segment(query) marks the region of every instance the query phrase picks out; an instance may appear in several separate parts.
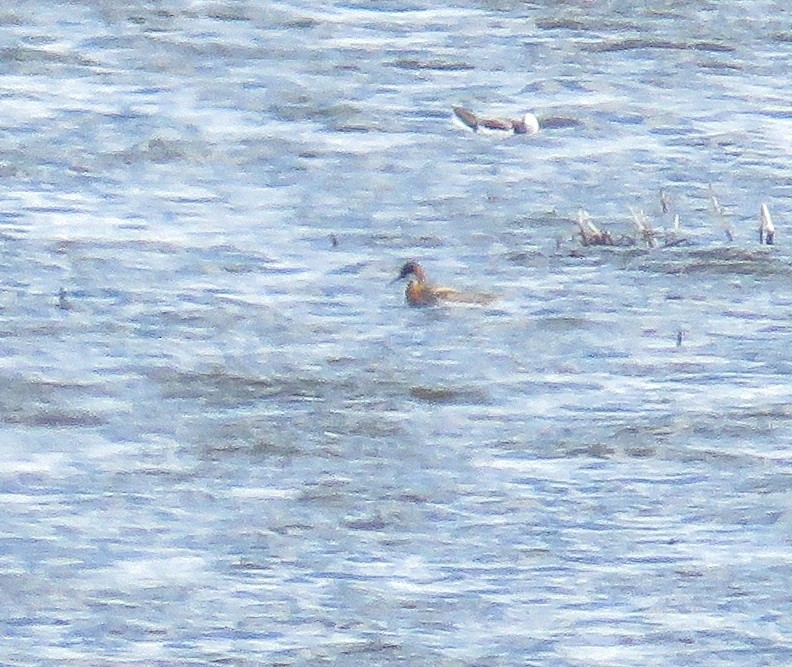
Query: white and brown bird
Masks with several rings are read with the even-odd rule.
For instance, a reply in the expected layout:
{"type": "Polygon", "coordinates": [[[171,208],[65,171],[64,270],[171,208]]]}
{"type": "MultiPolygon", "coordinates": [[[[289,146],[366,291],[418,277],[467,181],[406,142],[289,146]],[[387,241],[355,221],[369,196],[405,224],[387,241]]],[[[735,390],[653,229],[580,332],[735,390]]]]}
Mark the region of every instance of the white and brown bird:
{"type": "Polygon", "coordinates": [[[535,115],[531,113],[526,113],[521,120],[482,117],[463,107],[453,107],[454,117],[465,126],[475,132],[482,130],[487,131],[514,134],[535,134],[539,131],[540,127],[539,121],[535,115]]]}

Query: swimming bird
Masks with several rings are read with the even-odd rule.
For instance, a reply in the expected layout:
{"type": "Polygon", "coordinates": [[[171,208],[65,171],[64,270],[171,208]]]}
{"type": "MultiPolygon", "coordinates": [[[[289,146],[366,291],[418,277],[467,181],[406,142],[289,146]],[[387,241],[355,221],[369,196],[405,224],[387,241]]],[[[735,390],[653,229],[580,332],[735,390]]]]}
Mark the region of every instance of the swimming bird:
{"type": "Polygon", "coordinates": [[[774,241],[774,235],[775,229],[767,206],[765,203],[761,203],[760,208],[760,216],[759,239],[760,244],[765,243],[768,245],[773,245],[774,241]]]}
{"type": "Polygon", "coordinates": [[[522,120],[505,119],[480,117],[469,110],[462,107],[452,107],[454,115],[462,124],[476,132],[482,129],[497,132],[502,132],[514,134],[536,134],[539,130],[540,126],[537,117],[531,113],[526,113],[522,120]]]}
{"type": "Polygon", "coordinates": [[[428,282],[423,268],[418,262],[408,261],[403,265],[399,274],[392,282],[394,283],[408,277],[412,277],[405,290],[405,296],[408,303],[413,306],[433,306],[445,302],[463,303],[484,305],[494,301],[494,295],[486,293],[478,293],[466,294],[450,288],[436,286],[428,282]]]}

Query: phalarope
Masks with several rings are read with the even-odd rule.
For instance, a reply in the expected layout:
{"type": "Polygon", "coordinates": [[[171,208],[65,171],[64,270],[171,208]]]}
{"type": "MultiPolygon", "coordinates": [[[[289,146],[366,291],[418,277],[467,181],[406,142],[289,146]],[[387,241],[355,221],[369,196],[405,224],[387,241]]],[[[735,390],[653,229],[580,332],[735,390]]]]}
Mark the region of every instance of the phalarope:
{"type": "Polygon", "coordinates": [[[428,282],[423,268],[418,262],[408,261],[403,265],[399,274],[392,282],[396,282],[410,276],[414,278],[409,281],[405,290],[405,296],[408,303],[413,306],[431,306],[446,302],[464,303],[486,305],[494,300],[494,295],[486,293],[478,293],[466,294],[450,288],[436,286],[428,282]]]}

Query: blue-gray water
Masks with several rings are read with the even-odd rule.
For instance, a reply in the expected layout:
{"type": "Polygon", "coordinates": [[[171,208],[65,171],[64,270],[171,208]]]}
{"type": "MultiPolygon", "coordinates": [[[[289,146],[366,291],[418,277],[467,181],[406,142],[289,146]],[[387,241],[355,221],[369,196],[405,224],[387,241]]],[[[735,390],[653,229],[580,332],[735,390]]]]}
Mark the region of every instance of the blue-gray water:
{"type": "Polygon", "coordinates": [[[602,1],[312,2],[29,0],[0,9],[0,460],[0,663],[11,665],[453,665],[654,666],[792,665],[792,415],[790,199],[792,11],[784,0],[611,2],[602,1]],[[659,230],[671,223],[660,214],[659,190],[670,194],[689,246],[582,248],[572,223],[581,208],[615,235],[631,233],[630,208],[643,209],[659,230]],[[410,309],[392,279],[406,258],[419,259],[438,282],[500,295],[492,307],[410,309]],[[468,133],[451,123],[452,104],[480,112],[571,120],[532,137],[499,138],[468,133]],[[775,247],[759,247],[756,236],[760,202],[768,203],[778,228],[775,247]],[[730,244],[710,206],[710,185],[736,234],[730,244]]]}

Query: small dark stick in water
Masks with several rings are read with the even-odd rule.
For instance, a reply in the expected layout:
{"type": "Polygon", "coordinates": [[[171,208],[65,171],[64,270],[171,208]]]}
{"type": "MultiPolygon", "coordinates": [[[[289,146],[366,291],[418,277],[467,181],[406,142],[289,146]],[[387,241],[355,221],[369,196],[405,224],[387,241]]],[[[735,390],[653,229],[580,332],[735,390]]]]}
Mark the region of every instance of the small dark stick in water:
{"type": "Polygon", "coordinates": [[[677,331],[676,341],[676,345],[677,347],[681,347],[683,339],[683,333],[681,329],[677,331]]]}
{"type": "Polygon", "coordinates": [[[668,214],[671,210],[671,206],[672,206],[670,197],[664,190],[660,190],[660,195],[661,209],[663,214],[668,214]]]}

